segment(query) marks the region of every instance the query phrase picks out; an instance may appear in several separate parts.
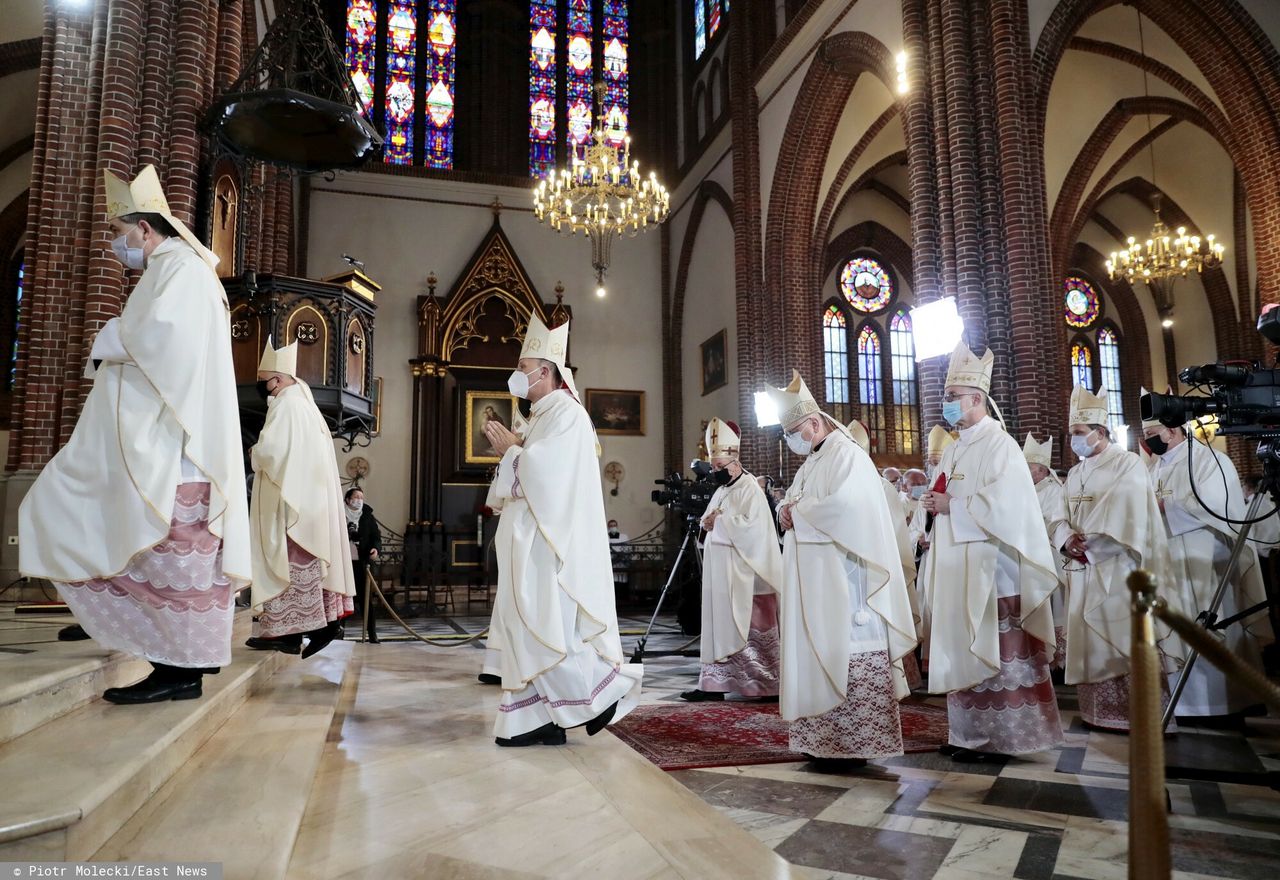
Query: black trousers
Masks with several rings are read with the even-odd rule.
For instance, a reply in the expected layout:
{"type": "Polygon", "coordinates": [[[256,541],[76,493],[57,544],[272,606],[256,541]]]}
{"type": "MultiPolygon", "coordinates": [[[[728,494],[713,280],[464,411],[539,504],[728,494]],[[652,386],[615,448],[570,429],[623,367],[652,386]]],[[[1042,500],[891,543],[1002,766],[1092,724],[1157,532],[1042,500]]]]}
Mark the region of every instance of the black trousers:
{"type": "MultiPolygon", "coordinates": [[[[364,611],[364,599],[367,588],[368,561],[353,560],[352,564],[355,583],[355,609],[354,620],[361,621],[364,611]]],[[[377,636],[376,625],[376,618],[378,603],[376,594],[370,598],[369,607],[369,614],[366,638],[373,638],[377,636]]]]}

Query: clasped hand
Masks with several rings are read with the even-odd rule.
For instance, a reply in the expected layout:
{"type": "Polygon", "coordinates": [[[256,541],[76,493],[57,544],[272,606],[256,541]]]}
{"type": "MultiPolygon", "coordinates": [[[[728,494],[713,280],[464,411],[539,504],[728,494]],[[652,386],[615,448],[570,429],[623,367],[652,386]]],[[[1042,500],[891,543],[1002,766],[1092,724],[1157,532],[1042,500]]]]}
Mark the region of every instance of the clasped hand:
{"type": "Polygon", "coordinates": [[[519,438],[499,422],[495,420],[490,420],[483,426],[482,430],[486,438],[499,456],[503,456],[509,448],[519,443],[519,438]]]}
{"type": "Polygon", "coordinates": [[[922,508],[928,512],[936,514],[949,514],[950,502],[950,496],[946,493],[932,491],[928,491],[922,495],[920,503],[922,508]]]}

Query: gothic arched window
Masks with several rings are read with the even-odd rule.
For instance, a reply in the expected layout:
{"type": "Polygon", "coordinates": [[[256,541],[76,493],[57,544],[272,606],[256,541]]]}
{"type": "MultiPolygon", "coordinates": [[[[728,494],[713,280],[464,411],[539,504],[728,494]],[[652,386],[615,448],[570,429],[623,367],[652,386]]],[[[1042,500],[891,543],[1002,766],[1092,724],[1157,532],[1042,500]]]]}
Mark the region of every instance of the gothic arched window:
{"type": "Polygon", "coordinates": [[[363,111],[376,124],[385,128],[384,162],[450,170],[453,166],[456,48],[456,0],[347,0],[345,60],[363,111]],[[385,48],[379,57],[379,21],[385,23],[385,48]],[[417,142],[415,133],[422,131],[422,144],[417,142]],[[383,97],[380,103],[376,100],[380,89],[383,97]]]}
{"type": "Polygon", "coordinates": [[[896,451],[906,454],[916,452],[919,446],[919,414],[914,341],[910,317],[906,309],[899,308],[890,320],[889,335],[891,361],[891,379],[895,409],[894,436],[896,451]]]}
{"type": "Polygon", "coordinates": [[[594,21],[592,0],[558,0],[567,6],[563,43],[557,33],[557,0],[530,0],[530,175],[543,178],[555,168],[557,148],[563,143],[577,155],[592,142],[594,124],[602,121],[606,143],[621,147],[629,131],[629,41],[627,0],[602,0],[600,22],[594,21]],[[594,89],[596,63],[601,65],[600,80],[605,85],[601,108],[603,120],[594,119],[594,89]],[[563,44],[565,96],[557,100],[557,60],[563,44]],[[564,123],[564,135],[558,133],[561,119],[564,123]]]}
{"type": "Polygon", "coordinates": [[[833,405],[847,404],[849,400],[847,333],[846,317],[837,305],[831,304],[823,314],[824,359],[827,402],[833,405]]]}
{"type": "Polygon", "coordinates": [[[1073,386],[1083,386],[1091,390],[1093,386],[1092,375],[1092,367],[1093,363],[1092,352],[1087,343],[1082,340],[1077,340],[1071,346],[1071,373],[1073,386]]]}
{"type": "Polygon", "coordinates": [[[695,60],[701,57],[707,48],[714,40],[721,28],[724,16],[729,12],[729,0],[692,0],[694,56],[695,60]]]}
{"type": "Polygon", "coordinates": [[[1101,326],[1097,332],[1097,347],[1100,372],[1101,386],[1107,389],[1108,409],[1108,426],[1114,435],[1118,435],[1118,431],[1125,423],[1123,408],[1118,334],[1112,326],[1101,326]]]}
{"type": "Polygon", "coordinates": [[[857,346],[859,373],[859,398],[862,404],[881,404],[880,335],[872,325],[866,324],[861,329],[858,336],[857,346]]]}

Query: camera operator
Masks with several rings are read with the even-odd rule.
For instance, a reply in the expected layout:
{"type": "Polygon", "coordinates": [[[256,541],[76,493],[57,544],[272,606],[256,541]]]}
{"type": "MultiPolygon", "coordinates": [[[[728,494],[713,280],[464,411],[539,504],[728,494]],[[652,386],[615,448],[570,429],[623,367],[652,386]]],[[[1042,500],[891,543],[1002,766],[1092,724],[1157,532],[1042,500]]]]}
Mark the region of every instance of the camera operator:
{"type": "Polygon", "coordinates": [[[681,693],[682,698],[690,702],[723,700],[725,692],[753,698],[777,698],[778,690],[779,643],[776,589],[781,586],[781,555],[767,498],[755,478],[744,470],[738,459],[740,440],[737,425],[713,417],[706,430],[706,444],[713,468],[713,481],[719,484],[700,522],[707,535],[702,580],[702,634],[700,650],[701,671],[697,689],[681,693]]]}
{"type": "MultiPolygon", "coordinates": [[[[1149,473],[1168,536],[1173,578],[1182,583],[1188,600],[1187,611],[1196,612],[1208,609],[1227,565],[1237,534],[1232,525],[1218,518],[1224,516],[1237,521],[1245,519],[1246,508],[1236,469],[1228,457],[1207,444],[1188,438],[1186,426],[1168,427],[1155,420],[1143,420],[1143,444],[1152,455],[1149,473]]],[[[1178,719],[1235,715],[1254,703],[1248,691],[1234,684],[1212,663],[1200,662],[1192,668],[1176,710],[1178,719]]],[[[1267,600],[1261,570],[1254,547],[1244,546],[1218,611],[1221,620],[1267,600]]],[[[1242,659],[1262,670],[1261,647],[1271,640],[1271,628],[1266,613],[1262,611],[1238,625],[1230,625],[1223,630],[1226,646],[1242,659]]]]}
{"type": "MultiPolygon", "coordinates": [[[[363,490],[358,486],[353,486],[344,495],[347,528],[356,593],[356,617],[363,614],[365,592],[367,588],[367,574],[369,563],[377,561],[381,548],[381,533],[376,521],[372,508],[365,504],[363,490]]],[[[370,599],[366,639],[373,644],[379,643],[376,627],[376,616],[377,602],[370,599]]]]}

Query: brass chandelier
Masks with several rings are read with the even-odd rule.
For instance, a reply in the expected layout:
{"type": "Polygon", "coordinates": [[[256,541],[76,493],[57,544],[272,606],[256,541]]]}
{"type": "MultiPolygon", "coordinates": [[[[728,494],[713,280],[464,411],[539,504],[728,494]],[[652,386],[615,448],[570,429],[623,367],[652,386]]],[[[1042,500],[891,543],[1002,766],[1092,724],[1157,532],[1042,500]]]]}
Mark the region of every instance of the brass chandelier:
{"type": "Polygon", "coordinates": [[[596,119],[600,121],[589,144],[572,148],[570,168],[562,168],[540,181],[533,193],[535,217],[561,235],[585,234],[591,242],[592,266],[596,273],[598,297],[605,296],[604,278],[610,263],[613,241],[621,236],[634,237],[651,225],[661,224],[669,214],[670,194],[651,171],[647,177],[641,176],[638,162],[630,158],[630,136],[623,137],[621,146],[611,145],[606,138],[603,115],[599,112],[606,86],[601,82],[596,84],[596,119]]]}
{"type": "MultiPolygon", "coordinates": [[[[1156,221],[1144,243],[1134,236],[1127,237],[1127,249],[1112,252],[1105,264],[1111,281],[1123,280],[1132,285],[1142,281],[1152,293],[1165,330],[1173,326],[1173,285],[1178,278],[1185,278],[1192,269],[1198,273],[1220,266],[1223,260],[1224,248],[1211,233],[1203,239],[1198,235],[1188,235],[1185,227],[1178,227],[1173,236],[1161,218],[1161,195],[1158,190],[1153,194],[1151,205],[1156,221]]],[[[1151,136],[1151,111],[1147,111],[1148,144],[1152,187],[1156,187],[1154,140],[1151,136]]],[[[1138,12],[1138,29],[1141,57],[1146,60],[1141,11],[1138,12]]],[[[1145,65],[1143,69],[1144,93],[1149,99],[1149,87],[1145,65]]]]}

